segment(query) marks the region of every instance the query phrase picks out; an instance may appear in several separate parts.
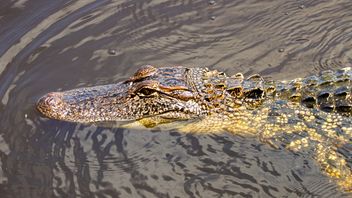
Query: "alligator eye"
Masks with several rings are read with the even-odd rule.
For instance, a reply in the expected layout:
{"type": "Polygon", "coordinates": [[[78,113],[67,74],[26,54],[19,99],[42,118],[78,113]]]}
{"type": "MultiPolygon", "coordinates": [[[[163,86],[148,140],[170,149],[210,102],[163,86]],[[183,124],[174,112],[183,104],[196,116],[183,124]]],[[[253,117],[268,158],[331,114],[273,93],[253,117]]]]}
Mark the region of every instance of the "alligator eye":
{"type": "Polygon", "coordinates": [[[141,88],[138,92],[138,94],[144,96],[148,96],[152,95],[156,93],[156,90],[155,90],[148,88],[141,88]]]}

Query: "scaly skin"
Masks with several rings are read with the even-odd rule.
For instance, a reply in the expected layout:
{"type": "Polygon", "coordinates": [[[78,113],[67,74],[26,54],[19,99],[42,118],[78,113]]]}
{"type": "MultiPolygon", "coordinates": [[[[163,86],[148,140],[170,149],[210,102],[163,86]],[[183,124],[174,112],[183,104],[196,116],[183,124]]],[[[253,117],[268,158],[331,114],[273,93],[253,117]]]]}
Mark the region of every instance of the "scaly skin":
{"type": "Polygon", "coordinates": [[[312,155],[325,173],[336,180],[339,185],[345,190],[352,191],[352,93],[352,71],[350,67],[334,71],[326,71],[317,76],[310,76],[305,78],[279,82],[265,80],[257,74],[245,79],[240,73],[228,78],[224,73],[203,68],[168,67],[158,68],[148,65],[139,69],[132,77],[127,80],[116,84],[49,93],[38,101],[37,108],[41,113],[50,118],[75,122],[120,121],[127,120],[135,120],[147,127],[152,127],[158,124],[171,125],[181,131],[205,133],[228,132],[241,135],[254,136],[276,148],[286,148],[294,152],[306,153],[312,155]],[[177,120],[192,120],[186,123],[172,122],[177,120]]]}

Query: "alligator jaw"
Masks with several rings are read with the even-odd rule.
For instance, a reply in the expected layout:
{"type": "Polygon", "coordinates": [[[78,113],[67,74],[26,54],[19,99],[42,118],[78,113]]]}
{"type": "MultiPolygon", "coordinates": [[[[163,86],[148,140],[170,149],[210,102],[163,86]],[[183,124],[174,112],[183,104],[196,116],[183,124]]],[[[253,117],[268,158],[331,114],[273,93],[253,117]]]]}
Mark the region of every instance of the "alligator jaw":
{"type": "Polygon", "coordinates": [[[100,121],[117,120],[122,121],[127,120],[131,120],[126,113],[125,104],[132,101],[128,97],[128,84],[120,83],[114,84],[77,89],[61,92],[52,92],[45,95],[37,101],[37,109],[45,116],[53,119],[77,122],[89,122],[100,121]]]}

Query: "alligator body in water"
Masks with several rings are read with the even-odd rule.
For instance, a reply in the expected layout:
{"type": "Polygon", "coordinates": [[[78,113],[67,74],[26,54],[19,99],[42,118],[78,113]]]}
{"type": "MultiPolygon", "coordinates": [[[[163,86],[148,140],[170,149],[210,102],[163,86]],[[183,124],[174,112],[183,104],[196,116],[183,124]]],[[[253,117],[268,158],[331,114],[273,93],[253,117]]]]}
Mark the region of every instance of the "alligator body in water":
{"type": "Polygon", "coordinates": [[[127,120],[136,120],[149,128],[162,123],[175,123],[172,121],[192,120],[192,122],[180,122],[178,130],[188,132],[231,132],[237,134],[256,137],[276,148],[285,148],[295,152],[311,154],[325,173],[336,180],[341,187],[348,191],[352,191],[352,84],[352,71],[350,67],[345,68],[334,71],[325,71],[319,74],[303,78],[298,78],[291,81],[275,81],[267,80],[257,74],[246,78],[240,73],[230,77],[220,71],[210,71],[206,68],[167,67],[159,68],[148,65],[142,67],[130,78],[122,82],[115,84],[70,90],[63,92],[53,92],[46,95],[38,101],[37,108],[41,113],[50,118],[75,122],[120,121],[127,120]]]}

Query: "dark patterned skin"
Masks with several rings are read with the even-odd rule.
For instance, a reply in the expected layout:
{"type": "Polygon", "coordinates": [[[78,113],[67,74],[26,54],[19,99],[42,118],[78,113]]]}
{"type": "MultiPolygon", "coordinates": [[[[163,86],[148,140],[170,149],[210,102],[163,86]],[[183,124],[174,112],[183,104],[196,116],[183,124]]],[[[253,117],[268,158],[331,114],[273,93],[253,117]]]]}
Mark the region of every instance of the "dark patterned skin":
{"type": "Polygon", "coordinates": [[[153,127],[159,124],[170,125],[183,132],[213,133],[228,132],[255,137],[275,148],[285,148],[295,152],[311,154],[325,173],[336,180],[341,187],[348,191],[352,191],[352,142],[352,72],[351,67],[344,68],[334,71],[324,71],[319,74],[289,81],[274,81],[266,80],[257,74],[246,78],[240,73],[229,77],[224,73],[217,71],[210,71],[206,68],[167,67],[159,68],[148,65],[142,67],[130,78],[122,82],[114,84],[49,93],[41,98],[37,104],[37,109],[46,117],[74,122],[118,121],[133,120],[147,127],[153,127]],[[190,120],[187,124],[181,120],[190,120]]]}

